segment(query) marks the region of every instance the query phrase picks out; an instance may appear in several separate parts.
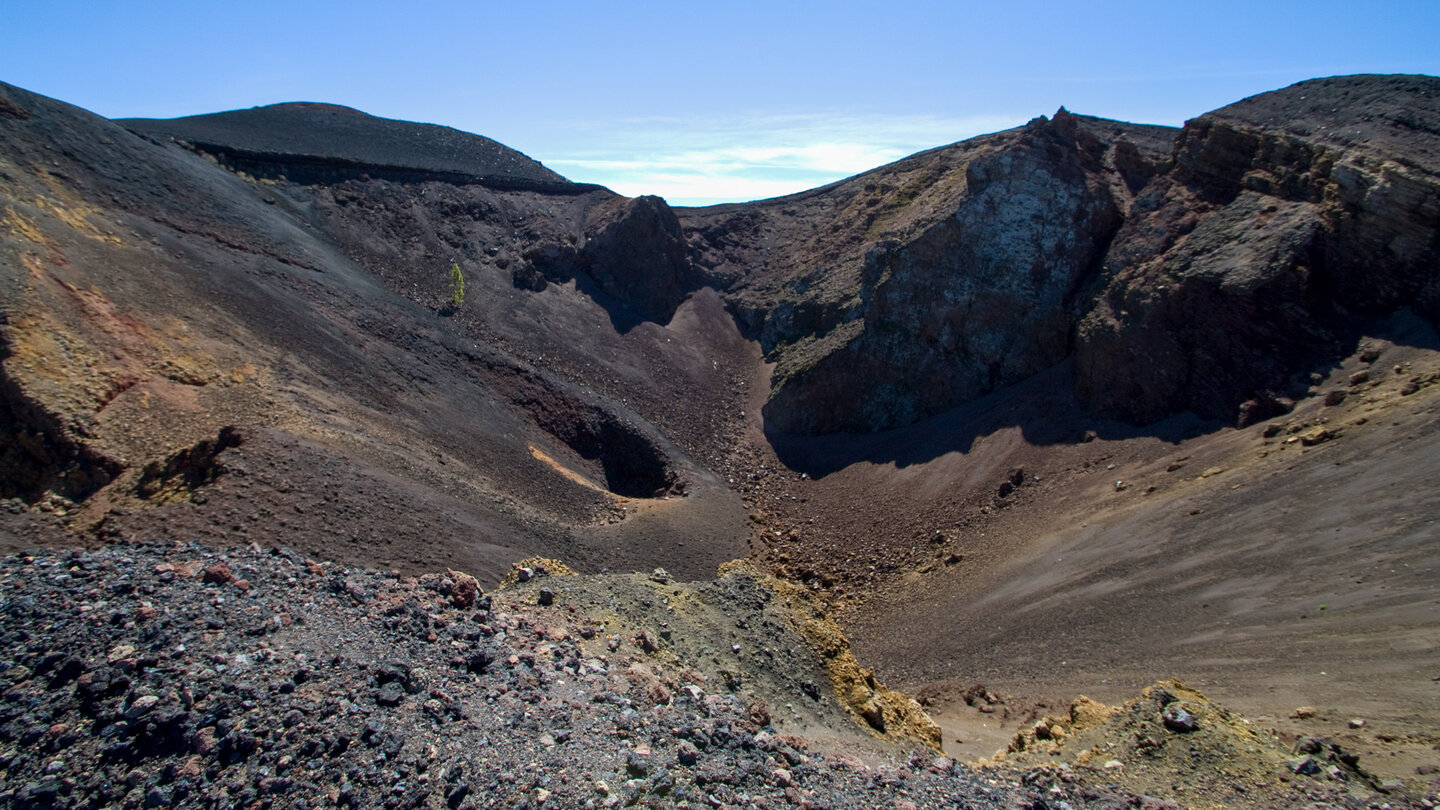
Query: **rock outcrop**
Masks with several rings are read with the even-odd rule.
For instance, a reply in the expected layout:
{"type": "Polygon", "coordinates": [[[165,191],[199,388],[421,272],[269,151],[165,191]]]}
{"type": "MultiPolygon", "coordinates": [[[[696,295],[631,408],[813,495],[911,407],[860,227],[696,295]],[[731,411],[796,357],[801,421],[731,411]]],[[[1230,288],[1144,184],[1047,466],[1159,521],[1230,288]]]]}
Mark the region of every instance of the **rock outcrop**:
{"type": "Polygon", "coordinates": [[[943,178],[961,189],[948,215],[900,237],[880,240],[867,252],[860,286],[858,317],[812,339],[820,346],[783,355],[765,415],[773,428],[795,433],[865,432],[903,425],[1028,377],[1064,359],[1069,351],[1074,293],[1098,261],[1120,221],[1122,203],[1111,191],[1113,170],[1105,162],[1107,146],[1063,110],[1054,121],[1037,119],[998,147],[973,155],[959,177],[943,178]]]}
{"type": "Polygon", "coordinates": [[[593,279],[602,291],[630,304],[645,318],[662,322],[668,321],[685,296],[694,286],[687,255],[687,249],[678,218],[665,201],[657,196],[644,196],[632,199],[617,199],[594,210],[585,229],[584,244],[579,253],[580,265],[593,279]]]}
{"type": "Polygon", "coordinates": [[[1018,129],[927,152],[829,187],[776,200],[684,212],[693,261],[709,281],[724,289],[738,318],[758,337],[775,369],[765,414],[768,428],[786,433],[870,432],[905,425],[1017,382],[1073,357],[1080,397],[1100,414],[1144,424],[1184,410],[1233,421],[1243,404],[1251,419],[1282,399],[1305,394],[1302,376],[1346,352],[1366,324],[1407,307],[1435,323],[1440,305],[1436,222],[1440,222],[1440,78],[1358,76],[1310,81],[1238,103],[1191,121],[1180,131],[1107,122],[1061,112],[1018,129]]]}
{"type": "Polygon", "coordinates": [[[1366,321],[1409,306],[1433,322],[1440,314],[1440,159],[1440,80],[1418,77],[1348,77],[1304,83],[1237,104],[1188,123],[1178,139],[1172,169],[1154,179],[1137,199],[1131,215],[1106,254],[1095,305],[1078,328],[1076,350],[1080,394],[1100,412],[1146,423],[1187,408],[1207,417],[1234,419],[1242,402],[1270,399],[1295,387],[1292,376],[1335,357],[1366,321]],[[1289,120],[1276,112],[1298,108],[1306,113],[1289,120]]]}

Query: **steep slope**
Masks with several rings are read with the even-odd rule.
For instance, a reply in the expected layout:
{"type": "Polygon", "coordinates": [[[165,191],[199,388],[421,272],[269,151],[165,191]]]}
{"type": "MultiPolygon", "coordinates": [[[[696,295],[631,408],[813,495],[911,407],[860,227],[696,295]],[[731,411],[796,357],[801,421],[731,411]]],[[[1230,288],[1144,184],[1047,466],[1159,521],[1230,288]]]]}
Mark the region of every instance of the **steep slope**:
{"type": "Polygon", "coordinates": [[[1103,412],[1144,423],[1184,409],[1221,419],[1234,418],[1241,404],[1252,399],[1241,421],[1285,408],[1278,400],[1295,397],[1294,374],[1348,353],[1343,347],[1375,320],[1407,307],[1434,323],[1440,318],[1440,246],[1436,230],[1440,205],[1440,80],[1428,77],[1343,77],[1303,83],[1238,103],[1189,122],[1178,139],[1172,169],[1152,182],[1137,200],[1138,213],[1128,221],[1107,254],[1095,305],[1079,329],[1076,352],[1081,396],[1103,412]]]}
{"type": "Polygon", "coordinates": [[[683,212],[695,262],[713,283],[729,288],[732,305],[776,365],[765,413],[769,427],[787,433],[867,432],[904,425],[1023,380],[1063,360],[1070,353],[1070,334],[1084,301],[1076,299],[1122,220],[1132,190],[1167,152],[1171,131],[1074,116],[1063,110],[1051,121],[1041,118],[1023,128],[926,152],[823,189],[772,201],[683,212]]]}
{"type": "MultiPolygon", "coordinates": [[[[606,308],[574,290],[544,295],[518,289],[478,239],[460,253],[444,238],[487,236],[492,227],[535,241],[594,207],[616,222],[613,193],[496,189],[483,185],[351,179],[335,186],[247,180],[177,145],[153,143],[83,111],[7,86],[0,185],[4,197],[5,373],[10,420],[6,495],[58,506],[72,526],[107,537],[260,536],[330,558],[419,569],[450,563],[491,578],[531,552],[560,554],[588,567],[666,565],[695,576],[740,553],[736,538],[744,514],[732,495],[623,399],[665,400],[657,389],[705,363],[696,387],[727,396],[729,354],[700,359],[686,334],[716,326],[715,305],[694,301],[672,326],[615,333],[606,308]],[[324,235],[328,216],[356,191],[394,200],[389,215],[424,237],[374,255],[354,229],[324,235]],[[464,265],[472,303],[452,318],[440,311],[449,267],[464,265]],[[573,365],[593,367],[604,388],[566,379],[543,359],[554,341],[573,365]],[[569,336],[533,328],[558,308],[576,332],[569,336]],[[714,527],[687,550],[690,523],[714,527]],[[514,306],[520,300],[549,302],[549,309],[514,306]],[[579,337],[591,332],[614,336],[593,344],[579,337]]],[[[591,251],[600,258],[626,249],[622,235],[591,251]]]]}

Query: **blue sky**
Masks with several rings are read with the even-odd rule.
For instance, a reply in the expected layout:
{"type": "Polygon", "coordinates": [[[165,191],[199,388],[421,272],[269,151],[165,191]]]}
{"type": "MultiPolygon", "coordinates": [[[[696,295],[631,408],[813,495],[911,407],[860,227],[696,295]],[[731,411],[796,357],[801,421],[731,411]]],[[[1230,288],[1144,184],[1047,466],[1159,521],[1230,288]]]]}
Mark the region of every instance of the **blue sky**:
{"type": "Polygon", "coordinates": [[[1440,0],[1267,2],[919,2],[612,2],[412,0],[406,3],[251,0],[243,5],[105,0],[4,0],[0,79],[111,116],[169,117],[296,100],[342,103],[381,116],[444,124],[496,138],[575,180],[603,183],[625,194],[657,193],[676,205],[761,198],[821,185],[926,148],[1017,125],[1058,108],[1132,121],[1173,124],[1241,98],[1311,77],[1351,73],[1440,73],[1440,0]]]}

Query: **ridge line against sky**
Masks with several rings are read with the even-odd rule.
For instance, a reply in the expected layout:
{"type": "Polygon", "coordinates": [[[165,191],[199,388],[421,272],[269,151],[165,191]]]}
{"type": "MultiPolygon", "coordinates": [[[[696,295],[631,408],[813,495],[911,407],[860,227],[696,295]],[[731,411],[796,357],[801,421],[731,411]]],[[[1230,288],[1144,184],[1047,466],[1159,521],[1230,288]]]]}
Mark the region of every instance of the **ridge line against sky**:
{"type": "Polygon", "coordinates": [[[1440,2],[1431,0],[1212,2],[1202,6],[1133,0],[1074,4],[921,0],[805,2],[743,0],[678,5],[647,0],[494,2],[490,0],[419,0],[402,8],[376,0],[252,0],[243,11],[164,0],[135,4],[79,0],[9,0],[0,14],[9,36],[0,56],[0,79],[112,117],[176,117],[290,101],[341,103],[378,116],[446,125],[491,137],[578,181],[602,183],[626,195],[658,194],[677,205],[746,200],[810,189],[932,147],[1017,125],[1065,106],[1076,113],[1171,126],[1244,97],[1315,77],[1352,73],[1440,73],[1440,2]]]}

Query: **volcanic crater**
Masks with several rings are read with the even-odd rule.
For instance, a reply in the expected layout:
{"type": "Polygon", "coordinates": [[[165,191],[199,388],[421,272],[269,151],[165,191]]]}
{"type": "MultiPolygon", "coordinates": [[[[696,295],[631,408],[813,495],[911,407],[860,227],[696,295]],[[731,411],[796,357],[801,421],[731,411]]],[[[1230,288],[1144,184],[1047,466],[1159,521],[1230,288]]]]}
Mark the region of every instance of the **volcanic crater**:
{"type": "Polygon", "coordinates": [[[821,188],[777,199],[690,209],[569,180],[495,140],[325,104],[295,103],[167,120],[112,120],[0,83],[0,467],[1,627],[0,800],[8,806],[1144,806],[1432,806],[1440,802],[1440,598],[1434,564],[1440,501],[1440,78],[1348,75],[1304,82],[1200,115],[1177,130],[1057,112],[1017,128],[934,149],[821,188]]]}

